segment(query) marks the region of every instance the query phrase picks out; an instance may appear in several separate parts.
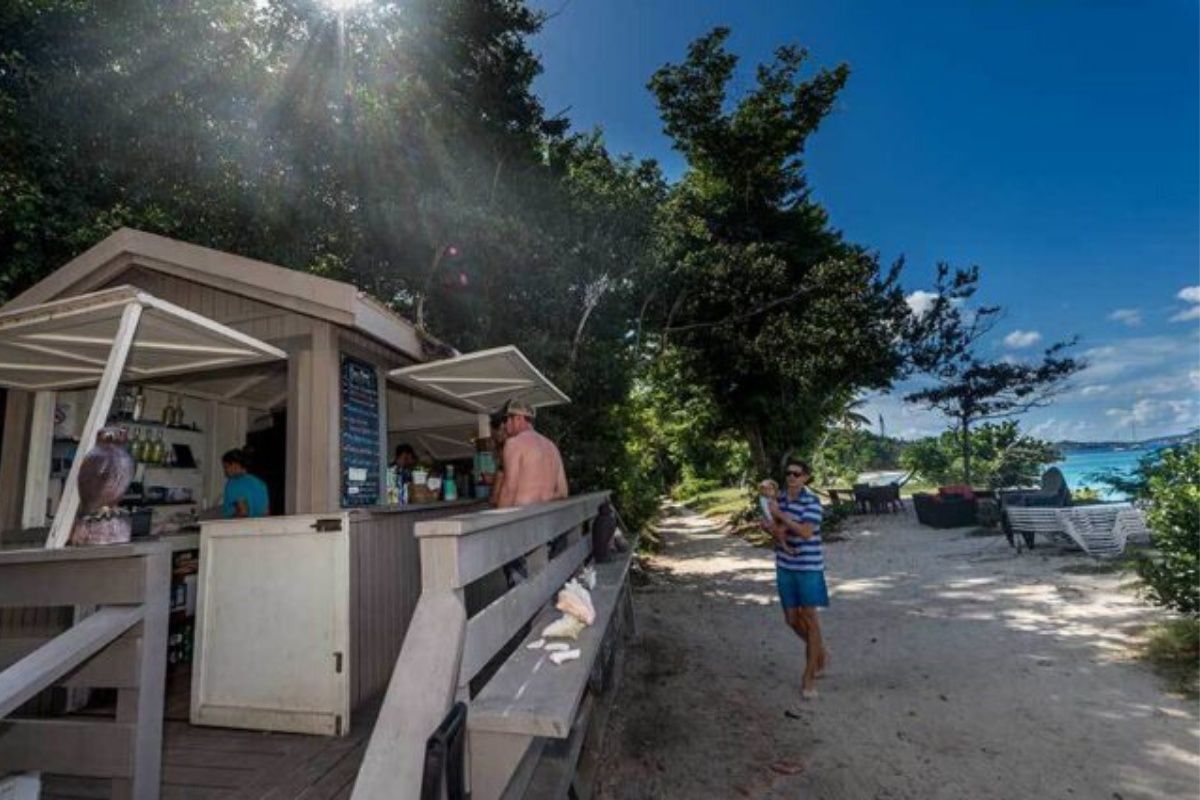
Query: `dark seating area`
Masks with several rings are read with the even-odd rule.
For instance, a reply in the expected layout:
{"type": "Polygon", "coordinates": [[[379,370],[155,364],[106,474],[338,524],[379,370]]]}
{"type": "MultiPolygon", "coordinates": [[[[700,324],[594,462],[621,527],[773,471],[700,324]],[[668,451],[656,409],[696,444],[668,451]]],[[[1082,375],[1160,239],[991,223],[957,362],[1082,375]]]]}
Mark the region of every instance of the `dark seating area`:
{"type": "Polygon", "coordinates": [[[900,486],[896,483],[879,486],[875,486],[864,484],[856,484],[853,488],[853,495],[857,513],[870,513],[874,514],[889,513],[900,513],[903,509],[900,497],[900,486]]]}
{"type": "Polygon", "coordinates": [[[977,501],[973,495],[969,496],[955,493],[945,495],[941,494],[918,493],[913,495],[913,504],[918,521],[925,526],[941,529],[971,526],[977,524],[977,501]]]}

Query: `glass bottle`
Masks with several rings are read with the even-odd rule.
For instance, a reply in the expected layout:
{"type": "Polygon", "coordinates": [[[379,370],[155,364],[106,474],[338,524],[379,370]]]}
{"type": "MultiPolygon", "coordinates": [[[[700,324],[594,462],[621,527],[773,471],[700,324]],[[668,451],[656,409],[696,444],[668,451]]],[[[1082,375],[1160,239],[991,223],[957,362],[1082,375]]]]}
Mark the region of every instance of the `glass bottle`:
{"type": "Polygon", "coordinates": [[[163,431],[159,430],[153,445],[152,463],[159,465],[163,464],[165,453],[165,444],[163,438],[163,431]]]}
{"type": "Polygon", "coordinates": [[[143,445],[141,437],[141,430],[135,428],[129,442],[129,452],[135,462],[141,462],[143,450],[143,445]]]}
{"type": "Polygon", "coordinates": [[[442,485],[443,491],[443,498],[446,502],[457,500],[458,496],[457,486],[454,474],[454,469],[453,465],[447,465],[446,467],[442,485]]]}
{"type": "Polygon", "coordinates": [[[138,387],[136,396],[133,407],[132,416],[133,421],[141,421],[145,406],[145,396],[142,388],[138,387]]]}
{"type": "Polygon", "coordinates": [[[171,396],[168,396],[160,414],[160,423],[165,426],[171,425],[174,413],[171,396]]]}

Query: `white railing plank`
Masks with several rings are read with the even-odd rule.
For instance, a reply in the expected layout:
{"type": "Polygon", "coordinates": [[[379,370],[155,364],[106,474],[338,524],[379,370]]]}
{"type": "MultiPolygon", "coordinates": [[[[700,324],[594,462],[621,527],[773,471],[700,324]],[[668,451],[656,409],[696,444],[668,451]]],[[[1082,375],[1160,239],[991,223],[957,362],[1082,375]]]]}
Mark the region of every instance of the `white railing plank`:
{"type": "Polygon", "coordinates": [[[461,588],[596,516],[599,506],[610,496],[607,491],[526,507],[494,510],[418,523],[415,534],[421,542],[422,579],[425,589],[454,589],[461,588]]]}
{"type": "Polygon", "coordinates": [[[478,673],[515,634],[527,622],[549,601],[582,563],[590,552],[592,541],[590,535],[581,538],[547,565],[542,571],[516,586],[468,621],[459,684],[465,684],[478,673]]]}
{"type": "Polygon", "coordinates": [[[112,606],[103,608],[50,641],[0,673],[0,718],[5,717],[39,692],[53,684],[142,620],[143,608],[139,606],[112,606]]]}

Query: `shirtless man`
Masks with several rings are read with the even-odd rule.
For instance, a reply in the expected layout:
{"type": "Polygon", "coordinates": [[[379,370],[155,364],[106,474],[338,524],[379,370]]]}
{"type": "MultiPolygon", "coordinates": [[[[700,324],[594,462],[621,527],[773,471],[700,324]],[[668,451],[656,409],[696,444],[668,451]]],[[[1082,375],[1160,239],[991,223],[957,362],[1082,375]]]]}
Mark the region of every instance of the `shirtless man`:
{"type": "Polygon", "coordinates": [[[533,430],[534,410],[522,401],[512,400],[506,406],[505,432],[507,436],[503,451],[503,463],[504,479],[499,491],[498,507],[510,507],[534,504],[567,497],[568,487],[561,455],[555,443],[533,430]]]}

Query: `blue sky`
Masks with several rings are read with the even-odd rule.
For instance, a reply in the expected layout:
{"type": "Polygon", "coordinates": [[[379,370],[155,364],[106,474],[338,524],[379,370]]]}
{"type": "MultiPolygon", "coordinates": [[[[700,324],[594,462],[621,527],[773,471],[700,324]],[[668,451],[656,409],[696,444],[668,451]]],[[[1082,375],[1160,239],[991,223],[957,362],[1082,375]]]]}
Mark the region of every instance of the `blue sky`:
{"type": "MultiPolygon", "coordinates": [[[[850,64],[852,78],[835,111],[809,145],[807,163],[810,186],[847,238],[878,250],[885,261],[905,255],[907,291],[927,289],[937,260],[982,267],[981,300],[1006,307],[1006,316],[986,346],[991,354],[1020,358],[1055,340],[1078,333],[1091,366],[1053,407],[1030,412],[1023,424],[1046,438],[1106,439],[1180,432],[1200,424],[1200,103],[1199,8],[1193,0],[1117,1],[1015,0],[941,3],[839,2],[832,0],[536,0],[533,5],[556,13],[533,43],[546,69],[536,86],[549,112],[565,111],[578,129],[601,127],[612,150],[658,159],[670,177],[685,167],[664,136],[645,82],[659,65],[682,58],[688,42],[719,24],[733,28],[730,46],[742,59],[738,86],[748,86],[754,66],[780,44],[793,41],[810,49],[813,65],[850,64]]],[[[873,414],[884,413],[889,433],[913,436],[940,431],[943,419],[904,405],[894,394],[872,399],[873,414]]]]}

